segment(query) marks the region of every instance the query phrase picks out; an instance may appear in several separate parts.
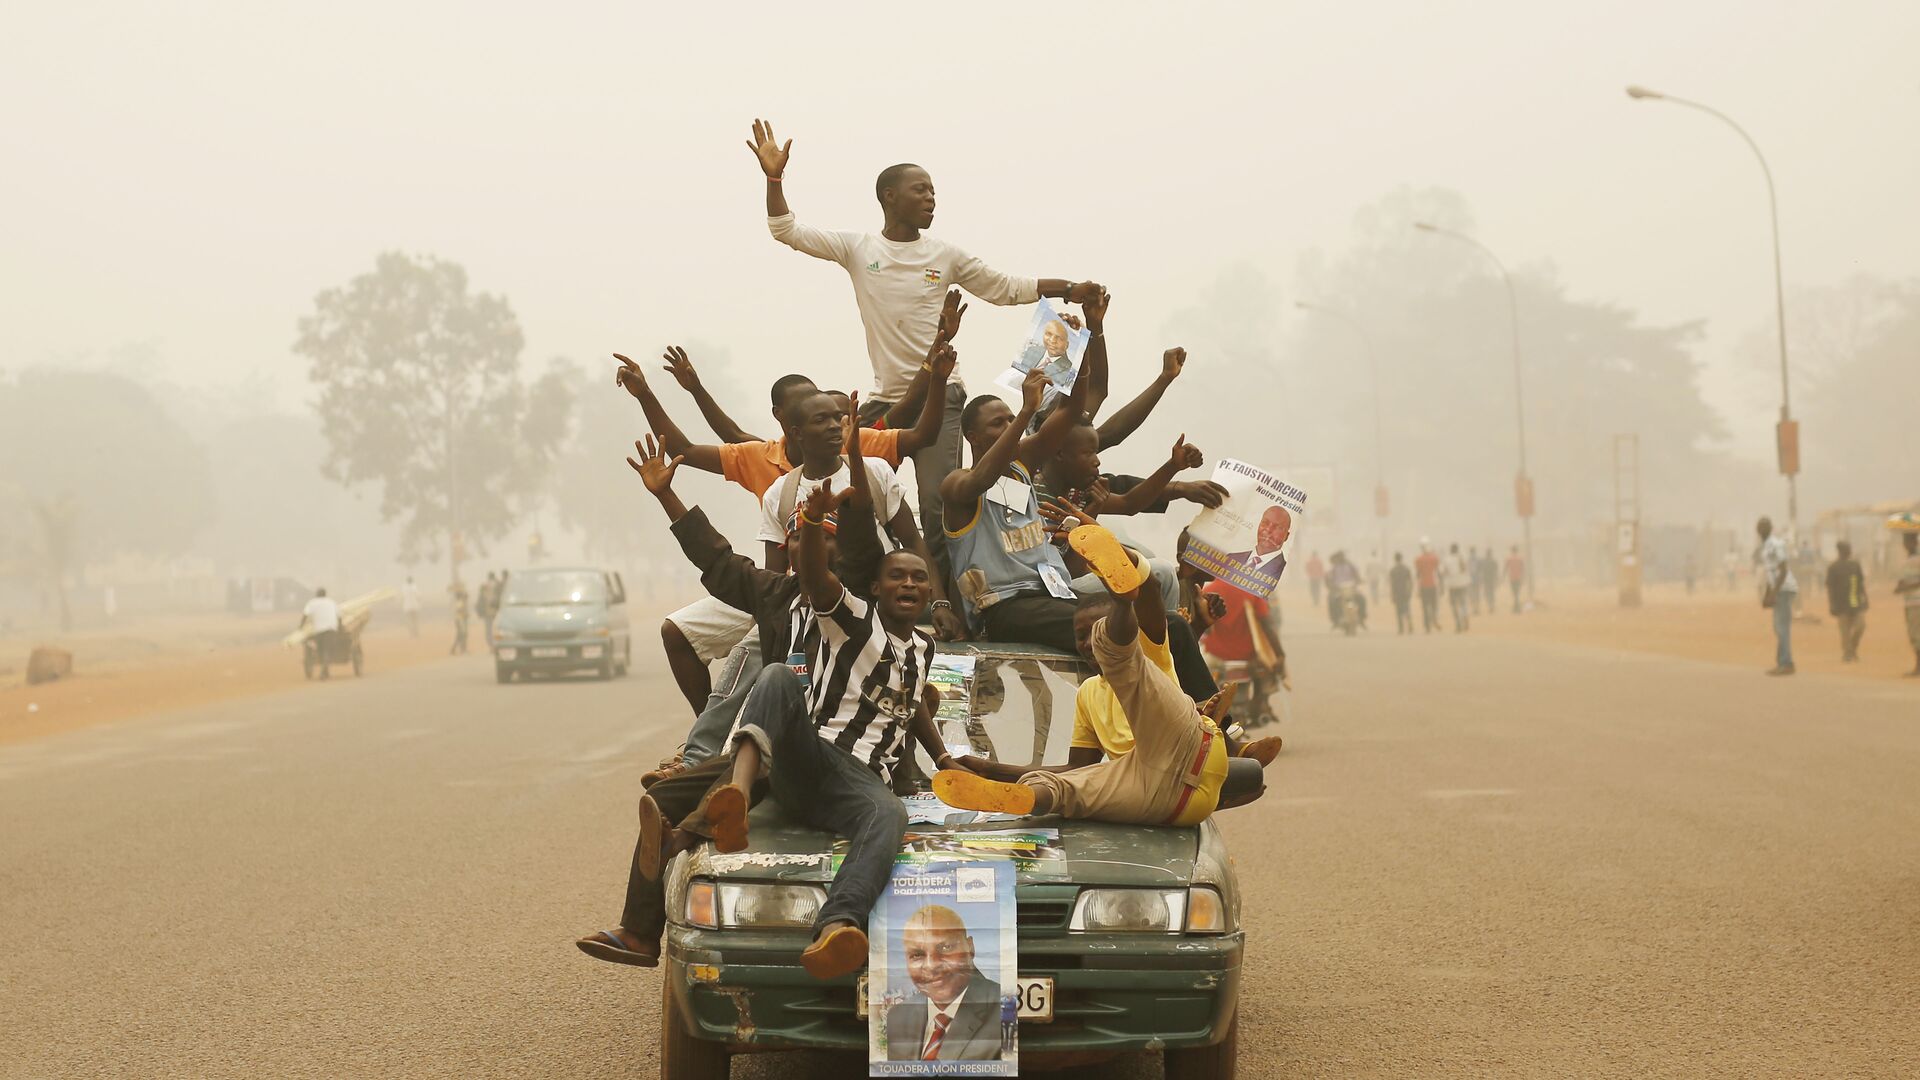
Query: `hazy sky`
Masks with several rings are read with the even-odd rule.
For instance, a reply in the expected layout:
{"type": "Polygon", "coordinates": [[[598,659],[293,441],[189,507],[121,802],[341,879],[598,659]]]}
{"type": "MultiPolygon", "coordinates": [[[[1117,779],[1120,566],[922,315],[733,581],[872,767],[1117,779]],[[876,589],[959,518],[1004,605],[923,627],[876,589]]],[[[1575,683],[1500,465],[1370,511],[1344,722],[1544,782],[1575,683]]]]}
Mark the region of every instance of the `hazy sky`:
{"type": "MultiPolygon", "coordinates": [[[[1551,260],[1576,296],[1625,304],[1657,322],[1707,317],[1711,392],[1749,448],[1763,453],[1775,383],[1732,359],[1737,340],[1772,317],[1763,181],[1734,132],[1691,110],[1626,99],[1632,81],[1711,103],[1743,122],[1769,155],[1779,188],[1788,285],[1834,283],[1856,273],[1920,275],[1920,3],[1541,3],[1470,4],[1088,5],[1076,8],[872,5],[864,18],[822,18],[808,6],[432,3],[15,5],[0,50],[9,150],[0,177],[0,280],[7,298],[0,367],[14,368],[145,340],[158,344],[164,377],[195,385],[266,375],[281,406],[305,399],[304,371],[288,349],[315,292],[366,269],[384,248],[433,253],[465,264],[477,287],[507,294],[523,322],[530,362],[561,354],[585,361],[692,337],[725,344],[746,384],[726,397],[758,417],[766,379],[794,367],[849,386],[867,383],[862,337],[844,274],[775,245],[765,231],[759,173],[742,141],[757,114],[795,140],[788,195],[802,218],[827,227],[877,226],[872,174],[897,159],[926,164],[940,188],[938,231],[1008,271],[1101,279],[1113,290],[1116,363],[1153,363],[1166,314],[1188,304],[1225,263],[1250,259],[1286,284],[1303,249],[1344,245],[1353,211],[1400,184],[1451,186],[1472,200],[1482,238],[1514,266],[1551,260]]],[[[961,342],[962,374],[984,388],[1017,342],[1024,317],[976,304],[961,342]]]]}

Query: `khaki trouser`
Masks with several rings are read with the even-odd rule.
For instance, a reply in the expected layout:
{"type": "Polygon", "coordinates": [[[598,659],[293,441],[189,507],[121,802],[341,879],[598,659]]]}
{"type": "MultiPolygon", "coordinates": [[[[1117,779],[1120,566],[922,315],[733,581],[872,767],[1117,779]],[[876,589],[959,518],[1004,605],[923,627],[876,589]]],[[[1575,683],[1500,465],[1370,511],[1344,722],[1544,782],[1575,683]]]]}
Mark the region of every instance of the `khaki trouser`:
{"type": "Polygon", "coordinates": [[[1132,751],[1113,759],[1061,773],[1038,771],[1023,775],[1020,782],[1052,794],[1055,811],[1068,818],[1135,824],[1163,824],[1173,818],[1193,772],[1212,725],[1179,686],[1142,653],[1137,636],[1124,647],[1107,636],[1107,620],[1102,618],[1093,629],[1093,647],[1099,667],[1131,725],[1135,741],[1132,751]]]}
{"type": "Polygon", "coordinates": [[[1842,648],[1843,658],[1851,659],[1857,655],[1858,647],[1865,630],[1864,612],[1843,613],[1836,617],[1842,648]]]}
{"type": "Polygon", "coordinates": [[[1916,652],[1920,652],[1920,604],[1905,607],[1905,618],[1910,644],[1916,652]]]}

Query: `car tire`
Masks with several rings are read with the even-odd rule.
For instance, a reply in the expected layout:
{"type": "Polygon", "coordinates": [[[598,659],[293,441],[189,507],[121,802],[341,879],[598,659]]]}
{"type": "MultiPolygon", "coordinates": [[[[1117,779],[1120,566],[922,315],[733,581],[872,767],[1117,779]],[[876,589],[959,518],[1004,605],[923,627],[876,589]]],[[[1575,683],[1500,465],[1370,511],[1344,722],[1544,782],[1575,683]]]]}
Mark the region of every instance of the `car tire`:
{"type": "Polygon", "coordinates": [[[511,683],[513,678],[513,670],[510,666],[496,662],[496,679],[498,683],[504,684],[511,683]]]}
{"type": "Polygon", "coordinates": [[[596,677],[602,681],[611,680],[614,674],[615,666],[614,660],[610,656],[599,664],[596,670],[596,677]]]}
{"type": "Polygon", "coordinates": [[[1164,1052],[1164,1080],[1234,1080],[1237,1074],[1237,1010],[1223,1038],[1213,1045],[1169,1050],[1164,1052]]]}
{"type": "Polygon", "coordinates": [[[726,1080],[730,1075],[730,1054],[724,1045],[694,1037],[689,1031],[672,990],[669,978],[662,978],[663,1000],[661,1009],[660,1080],[726,1080]]]}

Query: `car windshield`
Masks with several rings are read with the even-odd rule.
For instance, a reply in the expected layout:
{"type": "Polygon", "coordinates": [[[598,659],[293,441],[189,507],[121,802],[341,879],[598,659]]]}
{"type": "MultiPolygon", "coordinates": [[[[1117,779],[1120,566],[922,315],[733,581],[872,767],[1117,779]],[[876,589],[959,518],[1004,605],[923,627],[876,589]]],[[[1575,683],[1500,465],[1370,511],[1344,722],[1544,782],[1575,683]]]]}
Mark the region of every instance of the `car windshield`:
{"type": "MultiPolygon", "coordinates": [[[[973,754],[1009,764],[1065,763],[1072,734],[1075,694],[1088,669],[1077,657],[1024,651],[1016,656],[999,653],[990,646],[937,655],[929,679],[944,695],[937,717],[942,743],[955,755],[973,754]]],[[[934,770],[923,750],[917,754],[924,775],[931,776],[934,770]]]]}
{"type": "Polygon", "coordinates": [[[606,592],[604,577],[595,571],[555,571],[523,572],[510,576],[501,602],[505,605],[548,605],[594,603],[604,600],[606,592]]]}

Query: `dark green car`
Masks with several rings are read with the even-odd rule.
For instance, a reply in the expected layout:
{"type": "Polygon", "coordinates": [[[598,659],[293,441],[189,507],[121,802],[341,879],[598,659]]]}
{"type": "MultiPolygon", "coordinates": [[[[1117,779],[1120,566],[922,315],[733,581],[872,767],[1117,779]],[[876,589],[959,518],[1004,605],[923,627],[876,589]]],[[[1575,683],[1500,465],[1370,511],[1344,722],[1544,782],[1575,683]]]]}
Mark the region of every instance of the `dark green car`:
{"type": "MultiPolygon", "coordinates": [[[[1037,818],[970,825],[911,824],[907,848],[937,850],[962,842],[969,831],[1057,827],[1058,844],[1043,861],[1018,861],[1019,1053],[1022,1071],[1094,1063],[1129,1054],[1163,1052],[1168,1078],[1234,1077],[1237,1000],[1244,945],[1237,880],[1221,834],[1211,820],[1197,827],[1145,827],[1037,818]]],[[[725,856],[705,847],[678,857],[668,871],[661,1071],[662,1080],[703,1080],[728,1077],[730,1055],[808,1048],[862,1051],[869,1043],[863,977],[821,983],[797,963],[829,880],[832,835],[791,822],[770,799],[752,812],[750,850],[725,856]]],[[[968,644],[951,654],[975,658],[968,713],[974,719],[972,746],[999,759],[1064,761],[1072,729],[1074,690],[1088,670],[1079,657],[1031,647],[968,644]]]]}

